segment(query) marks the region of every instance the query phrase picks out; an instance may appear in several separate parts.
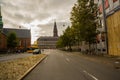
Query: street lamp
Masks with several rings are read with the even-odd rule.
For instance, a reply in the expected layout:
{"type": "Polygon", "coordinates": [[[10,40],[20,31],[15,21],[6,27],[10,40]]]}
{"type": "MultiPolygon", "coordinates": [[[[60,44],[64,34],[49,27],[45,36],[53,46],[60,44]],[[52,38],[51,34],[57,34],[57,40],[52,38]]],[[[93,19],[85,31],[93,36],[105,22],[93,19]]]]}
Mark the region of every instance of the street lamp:
{"type": "Polygon", "coordinates": [[[105,40],[106,52],[108,55],[108,36],[107,31],[106,18],[105,7],[104,2],[105,4],[105,0],[102,0],[102,8],[103,20],[103,24],[105,32],[105,40]]]}

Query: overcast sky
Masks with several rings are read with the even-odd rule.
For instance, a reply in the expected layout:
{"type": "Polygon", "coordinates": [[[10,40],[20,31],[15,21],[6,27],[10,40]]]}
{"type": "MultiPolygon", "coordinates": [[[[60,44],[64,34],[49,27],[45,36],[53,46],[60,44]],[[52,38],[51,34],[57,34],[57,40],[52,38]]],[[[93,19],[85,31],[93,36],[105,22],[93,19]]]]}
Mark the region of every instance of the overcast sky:
{"type": "Polygon", "coordinates": [[[70,26],[70,12],[74,4],[78,0],[0,0],[0,2],[2,5],[2,15],[4,24],[4,28],[19,28],[20,25],[22,27],[20,28],[25,28],[30,29],[31,26],[32,34],[32,42],[38,38],[40,36],[52,36],[53,34],[53,24],[56,19],[59,35],[63,33],[62,32],[69,24],[70,26]],[[65,25],[65,27],[62,26],[65,25]]]}

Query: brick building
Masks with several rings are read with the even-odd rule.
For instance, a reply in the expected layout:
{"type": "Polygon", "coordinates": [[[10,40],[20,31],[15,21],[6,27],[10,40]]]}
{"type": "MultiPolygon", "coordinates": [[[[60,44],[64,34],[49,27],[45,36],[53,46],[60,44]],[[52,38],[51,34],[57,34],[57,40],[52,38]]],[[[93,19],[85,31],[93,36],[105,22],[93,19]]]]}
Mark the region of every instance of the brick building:
{"type": "Polygon", "coordinates": [[[7,48],[7,35],[11,32],[15,32],[18,40],[19,42],[18,48],[21,49],[25,49],[30,46],[31,46],[31,31],[27,29],[17,29],[7,28],[3,28],[3,25],[1,11],[1,5],[0,7],[0,50],[8,49],[7,48]]]}
{"type": "Polygon", "coordinates": [[[3,33],[1,31],[0,36],[0,51],[6,49],[7,49],[7,36],[3,33]]]}
{"type": "Polygon", "coordinates": [[[0,7],[0,51],[2,51],[7,48],[7,36],[2,32],[3,26],[2,18],[1,13],[1,5],[0,7]]]}
{"type": "Polygon", "coordinates": [[[7,35],[11,32],[15,32],[18,40],[18,48],[22,49],[26,49],[27,47],[31,46],[31,34],[30,30],[26,29],[17,29],[7,28],[3,28],[3,32],[6,36],[7,35]]]}

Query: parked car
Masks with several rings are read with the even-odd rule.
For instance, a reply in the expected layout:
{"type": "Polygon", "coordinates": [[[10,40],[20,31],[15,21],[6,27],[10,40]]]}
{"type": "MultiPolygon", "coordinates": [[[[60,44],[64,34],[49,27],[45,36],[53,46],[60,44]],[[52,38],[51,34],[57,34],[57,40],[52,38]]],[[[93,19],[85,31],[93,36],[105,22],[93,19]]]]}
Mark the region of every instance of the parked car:
{"type": "Polygon", "coordinates": [[[35,49],[34,51],[33,49],[33,54],[40,54],[41,52],[41,50],[39,49],[35,49]]]}

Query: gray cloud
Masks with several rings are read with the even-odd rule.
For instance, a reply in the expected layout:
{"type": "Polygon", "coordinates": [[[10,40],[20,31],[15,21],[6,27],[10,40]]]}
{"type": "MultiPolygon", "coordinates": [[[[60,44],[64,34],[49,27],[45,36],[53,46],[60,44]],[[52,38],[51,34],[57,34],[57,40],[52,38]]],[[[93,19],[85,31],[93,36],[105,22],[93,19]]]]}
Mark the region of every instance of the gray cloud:
{"type": "Polygon", "coordinates": [[[70,12],[72,7],[77,0],[0,0],[0,2],[2,5],[2,13],[4,25],[4,27],[17,28],[19,28],[19,26],[22,26],[22,28],[30,28],[30,24],[32,28],[32,32],[33,34],[31,35],[37,34],[33,37],[37,36],[48,35],[48,36],[51,35],[52,37],[52,32],[54,19],[56,19],[59,31],[59,35],[60,34],[62,33],[62,29],[65,29],[60,27],[64,24],[69,25],[71,25],[68,23],[70,23],[69,19],[70,15],[70,12]],[[39,21],[38,23],[34,23],[35,21],[39,21]],[[44,25],[40,23],[44,22],[44,25]],[[49,35],[48,33],[49,31],[49,35]],[[35,24],[32,24],[33,23],[35,24]],[[38,33],[35,33],[36,32],[38,33]]]}

